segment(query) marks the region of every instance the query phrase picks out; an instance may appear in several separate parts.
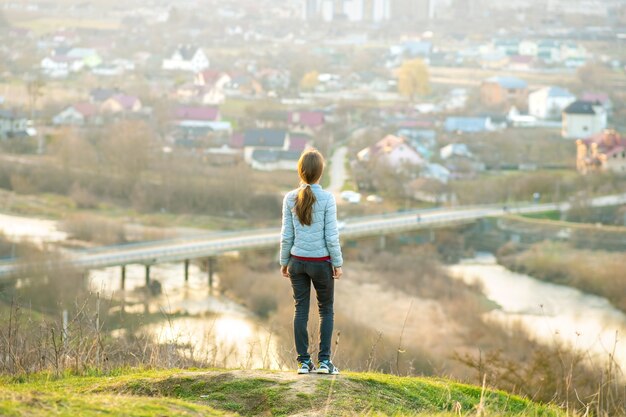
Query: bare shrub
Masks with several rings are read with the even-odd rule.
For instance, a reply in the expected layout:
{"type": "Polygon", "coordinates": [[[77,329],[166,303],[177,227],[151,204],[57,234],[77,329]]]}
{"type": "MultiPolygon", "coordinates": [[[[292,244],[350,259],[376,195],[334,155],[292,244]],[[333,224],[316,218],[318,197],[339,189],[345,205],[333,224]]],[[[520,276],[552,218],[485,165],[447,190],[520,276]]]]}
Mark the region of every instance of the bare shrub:
{"type": "Polygon", "coordinates": [[[124,225],[117,221],[106,219],[96,216],[85,214],[77,214],[71,216],[61,223],[61,229],[67,232],[73,238],[90,242],[102,244],[115,244],[122,243],[126,241],[124,229],[124,225]]]}

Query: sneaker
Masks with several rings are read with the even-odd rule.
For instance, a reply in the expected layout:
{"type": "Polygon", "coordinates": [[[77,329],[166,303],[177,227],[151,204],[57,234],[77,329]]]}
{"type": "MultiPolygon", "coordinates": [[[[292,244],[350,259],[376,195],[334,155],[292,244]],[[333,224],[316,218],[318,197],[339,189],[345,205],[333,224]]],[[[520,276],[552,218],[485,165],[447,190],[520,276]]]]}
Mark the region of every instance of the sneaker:
{"type": "Polygon", "coordinates": [[[315,367],[312,361],[309,360],[305,361],[299,362],[299,364],[297,372],[299,374],[307,374],[311,372],[315,371],[315,367]]]}
{"type": "Polygon", "coordinates": [[[340,373],[338,368],[335,367],[330,360],[326,360],[319,363],[317,373],[320,374],[329,374],[336,375],[340,373]]]}

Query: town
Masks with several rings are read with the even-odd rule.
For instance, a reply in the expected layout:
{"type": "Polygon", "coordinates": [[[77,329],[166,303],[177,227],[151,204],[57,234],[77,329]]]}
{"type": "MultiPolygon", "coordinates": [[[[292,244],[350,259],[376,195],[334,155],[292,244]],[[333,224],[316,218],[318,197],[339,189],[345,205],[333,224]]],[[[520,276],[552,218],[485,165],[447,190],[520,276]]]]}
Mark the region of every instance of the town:
{"type": "Polygon", "coordinates": [[[625,0],[113,0],[0,0],[0,415],[82,415],[400,416],[624,416],[626,351],[619,336],[626,331],[626,6],[625,0]],[[314,241],[303,251],[294,242],[314,241]]]}

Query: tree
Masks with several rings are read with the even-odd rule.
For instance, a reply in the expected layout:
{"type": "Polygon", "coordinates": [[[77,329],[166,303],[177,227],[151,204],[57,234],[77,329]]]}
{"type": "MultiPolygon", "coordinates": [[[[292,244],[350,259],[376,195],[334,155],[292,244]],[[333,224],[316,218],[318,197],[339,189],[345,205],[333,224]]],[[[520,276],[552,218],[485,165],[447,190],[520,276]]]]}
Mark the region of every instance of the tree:
{"type": "Polygon", "coordinates": [[[111,130],[110,134],[105,138],[102,145],[102,150],[105,158],[110,165],[121,175],[127,186],[134,184],[140,179],[140,173],[148,167],[150,148],[154,145],[155,139],[154,134],[151,130],[144,122],[138,121],[123,121],[115,124],[111,130]]]}
{"type": "Polygon", "coordinates": [[[426,64],[420,59],[411,59],[413,60],[404,61],[398,72],[398,90],[400,94],[409,97],[412,102],[416,96],[424,96],[430,93],[429,73],[426,64]]]}
{"type": "Polygon", "coordinates": [[[302,78],[300,82],[300,88],[303,90],[310,91],[314,89],[319,83],[319,73],[316,71],[310,71],[305,74],[302,78]]]}

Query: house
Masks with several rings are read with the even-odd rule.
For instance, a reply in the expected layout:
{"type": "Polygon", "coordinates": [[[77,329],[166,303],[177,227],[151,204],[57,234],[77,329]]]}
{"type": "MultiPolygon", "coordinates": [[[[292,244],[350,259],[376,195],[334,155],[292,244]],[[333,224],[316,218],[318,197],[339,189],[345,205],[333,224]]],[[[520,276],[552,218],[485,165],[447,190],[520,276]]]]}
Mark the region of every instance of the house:
{"type": "Polygon", "coordinates": [[[503,53],[509,56],[516,55],[520,53],[520,41],[515,39],[498,39],[493,42],[493,47],[494,49],[503,53]]]}
{"type": "Polygon", "coordinates": [[[567,106],[576,100],[576,97],[566,89],[558,87],[546,87],[529,94],[528,101],[528,106],[529,114],[540,119],[556,119],[560,118],[563,111],[567,106]]]}
{"type": "Polygon", "coordinates": [[[400,170],[407,165],[414,166],[423,165],[425,162],[424,158],[413,148],[410,146],[405,138],[392,135],[387,135],[373,145],[363,149],[357,153],[357,159],[362,162],[377,161],[381,161],[396,170],[400,170]]]}
{"type": "Polygon", "coordinates": [[[55,56],[57,55],[43,58],[40,64],[42,72],[52,78],[65,78],[71,73],[79,72],[84,66],[84,62],[79,58],[73,58],[66,56],[55,56]]]}
{"type": "Polygon", "coordinates": [[[451,143],[441,148],[439,153],[442,160],[446,160],[450,159],[454,157],[463,157],[473,159],[474,156],[467,146],[466,144],[460,143],[451,143]]]}
{"type": "Polygon", "coordinates": [[[251,155],[251,165],[253,169],[264,171],[286,170],[297,171],[298,160],[299,160],[301,153],[300,151],[295,151],[272,149],[255,149],[251,155]]]}
{"type": "Polygon", "coordinates": [[[527,106],[528,86],[526,81],[513,77],[495,76],[487,79],[482,82],[480,88],[481,102],[487,106],[494,107],[508,105],[514,105],[525,108],[527,106]]]}
{"type": "Polygon", "coordinates": [[[112,96],[106,100],[102,103],[101,108],[102,112],[107,113],[111,113],[113,114],[118,113],[139,112],[142,108],[142,103],[138,97],[119,93],[112,96]]]}
{"type": "Polygon", "coordinates": [[[501,69],[505,67],[509,64],[510,60],[508,56],[504,52],[497,51],[481,54],[479,63],[482,69],[501,69]]]}
{"type": "Polygon", "coordinates": [[[613,111],[613,104],[608,94],[601,92],[585,92],[581,95],[580,99],[586,101],[599,102],[606,111],[608,115],[613,111]]]}
{"type": "Polygon", "coordinates": [[[14,110],[0,109],[0,139],[23,136],[31,136],[35,134],[34,129],[29,127],[31,123],[25,114],[14,110]]]}
{"type": "Polygon", "coordinates": [[[433,150],[436,144],[436,131],[429,129],[401,128],[396,133],[397,136],[406,138],[411,147],[418,151],[420,155],[429,160],[433,154],[433,150]]]}
{"type": "Polygon", "coordinates": [[[607,113],[603,106],[598,102],[594,102],[578,100],[573,102],[564,109],[562,115],[562,137],[575,139],[588,137],[597,134],[606,128],[607,124],[607,113]]]}
{"type": "Polygon", "coordinates": [[[66,108],[57,115],[53,117],[52,121],[54,125],[64,125],[83,126],[87,124],[97,124],[101,122],[101,118],[99,116],[99,106],[93,103],[87,102],[78,102],[66,108]]]}
{"type": "Polygon", "coordinates": [[[533,127],[537,126],[537,119],[535,116],[521,113],[515,106],[512,106],[507,114],[506,119],[509,124],[516,127],[533,127]]]}
{"type": "Polygon", "coordinates": [[[576,141],[577,151],[577,169],[580,173],[585,174],[596,171],[610,171],[626,175],[626,138],[614,130],[604,130],[604,131],[585,139],[580,139],[576,141]]]}
{"type": "Polygon", "coordinates": [[[196,95],[199,101],[204,104],[211,104],[215,105],[223,103],[226,97],[225,91],[225,86],[229,84],[233,79],[227,73],[218,71],[206,70],[196,73],[194,80],[194,84],[200,87],[196,92],[196,95]]]}
{"type": "Polygon", "coordinates": [[[519,44],[518,48],[518,52],[520,56],[524,56],[535,57],[538,55],[539,50],[539,46],[537,42],[529,40],[522,40],[519,44]]]}
{"type": "Polygon", "coordinates": [[[319,130],[324,126],[325,120],[324,112],[320,111],[290,111],[288,114],[288,124],[291,130],[297,131],[313,133],[319,130]]]}
{"type": "Polygon", "coordinates": [[[490,117],[449,117],[445,119],[444,127],[447,132],[454,132],[459,134],[466,133],[473,133],[497,130],[490,117]]]}
{"type": "Polygon", "coordinates": [[[170,58],[164,59],[162,63],[162,69],[167,70],[191,71],[196,72],[203,71],[209,67],[209,60],[205,53],[199,48],[188,45],[180,45],[173,53],[170,58]]]}
{"type": "Polygon", "coordinates": [[[534,60],[534,56],[524,55],[514,55],[509,58],[508,67],[510,70],[517,71],[529,71],[533,66],[534,60]]]}
{"type": "Polygon", "coordinates": [[[219,108],[215,106],[179,106],[174,111],[173,117],[174,121],[174,125],[185,129],[190,133],[195,130],[199,130],[205,133],[212,131],[219,131],[230,132],[232,128],[231,123],[227,121],[221,121],[219,108]]]}
{"type": "Polygon", "coordinates": [[[252,155],[255,150],[282,150],[287,151],[289,148],[289,140],[290,136],[288,131],[283,129],[267,129],[262,128],[258,129],[249,129],[244,132],[243,141],[242,145],[244,154],[245,163],[252,164],[252,155]]]}
{"type": "Polygon", "coordinates": [[[121,93],[119,89],[103,88],[96,88],[91,90],[89,94],[89,98],[92,103],[102,103],[114,96],[121,93]]]}
{"type": "Polygon", "coordinates": [[[471,152],[466,144],[460,143],[452,143],[441,148],[439,153],[445,167],[452,173],[451,176],[455,178],[459,178],[471,176],[477,172],[485,171],[485,164],[478,160],[475,155],[471,152]]]}
{"type": "Polygon", "coordinates": [[[65,54],[67,57],[81,60],[86,67],[93,68],[103,63],[102,59],[94,48],[82,48],[76,47],[68,50],[65,54]]]}

